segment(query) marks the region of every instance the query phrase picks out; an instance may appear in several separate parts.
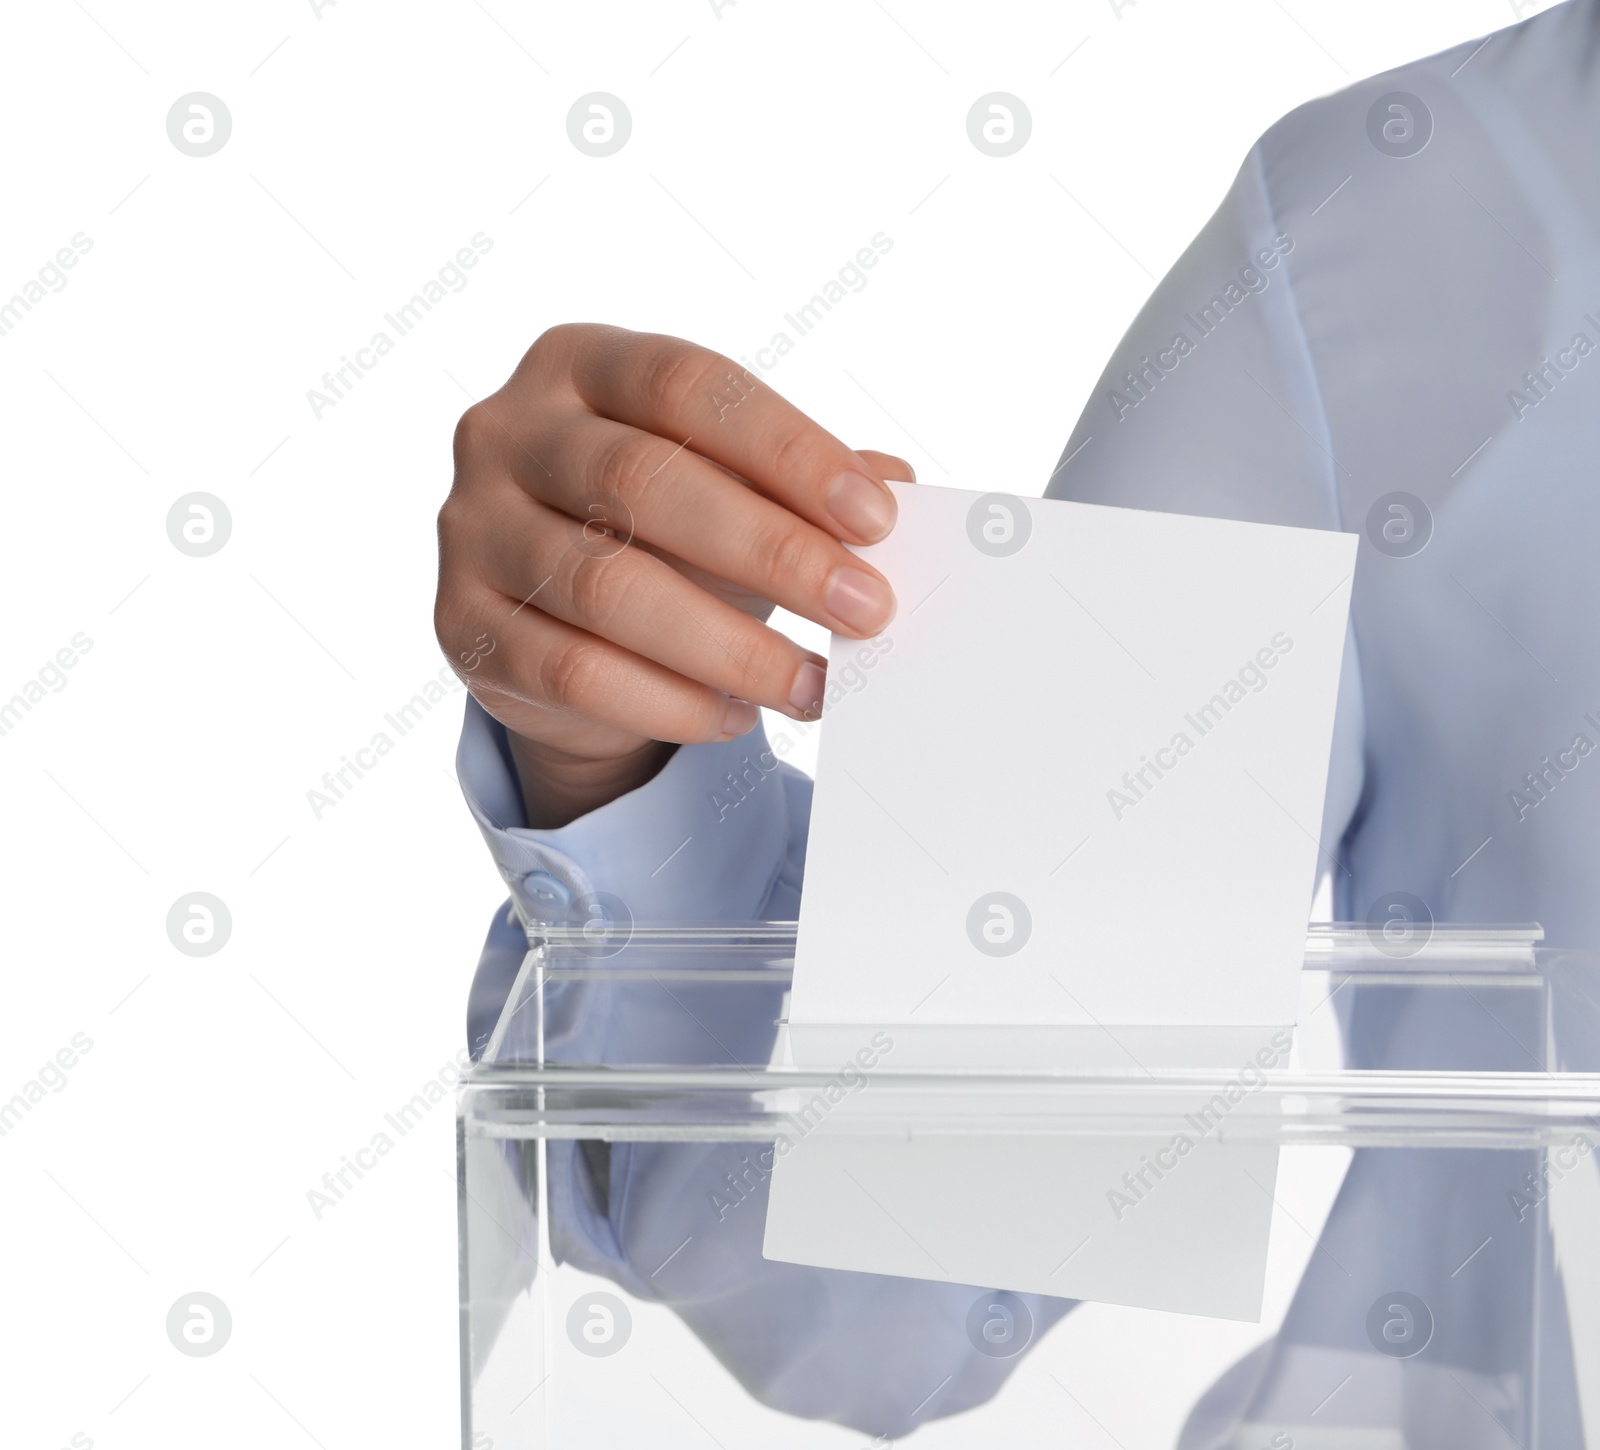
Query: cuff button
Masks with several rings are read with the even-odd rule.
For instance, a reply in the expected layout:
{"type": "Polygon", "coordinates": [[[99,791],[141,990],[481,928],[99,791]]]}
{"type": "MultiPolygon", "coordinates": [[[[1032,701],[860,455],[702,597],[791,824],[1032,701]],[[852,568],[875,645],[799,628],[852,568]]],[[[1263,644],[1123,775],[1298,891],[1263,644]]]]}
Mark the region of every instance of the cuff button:
{"type": "Polygon", "coordinates": [[[574,898],[570,888],[553,875],[542,870],[525,874],[521,880],[521,887],[527,901],[533,908],[541,911],[564,912],[574,898]]]}

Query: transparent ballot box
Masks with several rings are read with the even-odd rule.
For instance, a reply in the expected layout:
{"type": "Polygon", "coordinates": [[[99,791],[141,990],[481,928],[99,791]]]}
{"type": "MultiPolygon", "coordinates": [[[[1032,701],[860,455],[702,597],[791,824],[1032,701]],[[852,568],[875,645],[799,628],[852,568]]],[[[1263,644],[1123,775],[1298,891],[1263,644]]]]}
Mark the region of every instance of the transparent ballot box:
{"type": "Polygon", "coordinates": [[[661,927],[536,927],[497,1025],[458,1089],[462,1445],[480,1450],[660,1450],[995,1446],[1122,1450],[1570,1450],[1600,1445],[1600,1013],[1600,957],[1546,946],[1539,927],[1436,927],[1397,938],[1361,925],[1312,926],[1306,943],[1298,1020],[1276,1052],[1179,1069],[1150,1030],[885,1025],[813,1031],[787,1021],[794,923],[661,927]],[[963,1265],[1038,1264],[1021,1282],[975,1283],[963,1265]],[[1110,1292],[1093,1292],[1095,1255],[1107,1255],[1110,1292]],[[1206,1180],[1219,1161],[1256,1187],[1206,1180]]]}

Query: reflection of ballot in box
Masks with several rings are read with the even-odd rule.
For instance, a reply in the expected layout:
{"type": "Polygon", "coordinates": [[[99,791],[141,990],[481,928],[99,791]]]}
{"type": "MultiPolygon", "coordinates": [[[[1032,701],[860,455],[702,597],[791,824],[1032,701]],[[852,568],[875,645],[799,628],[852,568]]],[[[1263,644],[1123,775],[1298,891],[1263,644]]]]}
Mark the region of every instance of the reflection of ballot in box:
{"type": "Polygon", "coordinates": [[[1363,928],[1314,928],[1307,943],[1293,1050],[1267,1039],[1216,1068],[1162,1068],[1160,1040],[1122,1041],[1138,1062],[1053,1029],[878,1026],[857,1040],[834,1028],[799,1041],[783,1020],[794,942],[792,924],[545,930],[534,940],[487,1050],[460,1087],[463,1444],[500,1447],[888,1445],[1124,1446],[1124,1450],[1238,1450],[1600,1445],[1600,957],[1539,947],[1537,929],[1440,927],[1397,946],[1363,928]],[[1134,1307],[1126,1270],[1133,1245],[1150,1260],[1154,1300],[1177,1280],[1246,1307],[1233,1317],[1134,1307]],[[1264,1273],[1231,1287],[1248,1242],[1271,1226],[1264,1273]],[[1116,1303],[1070,1301],[1097,1295],[1082,1264],[1095,1248],[1116,1303]],[[1276,1157],[1248,1209],[1237,1176],[1276,1157]],[[769,1214],[775,1179],[805,1180],[769,1214]],[[848,1218],[853,1234],[830,1242],[829,1216],[848,1218]],[[804,1240],[819,1265],[777,1251],[804,1240]]]}

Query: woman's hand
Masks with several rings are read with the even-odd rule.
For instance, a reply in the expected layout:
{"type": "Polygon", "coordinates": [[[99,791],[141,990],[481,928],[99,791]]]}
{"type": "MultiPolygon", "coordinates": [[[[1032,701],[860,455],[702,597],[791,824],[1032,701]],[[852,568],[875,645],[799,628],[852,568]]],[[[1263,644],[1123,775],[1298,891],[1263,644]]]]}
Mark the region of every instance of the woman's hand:
{"type": "Polygon", "coordinates": [[[908,463],[885,454],[852,451],[736,363],[684,340],[593,324],[568,324],[540,336],[502,389],[467,410],[455,431],[455,481],[439,515],[441,566],[434,621],[441,647],[472,693],[508,730],[531,826],[556,827],[648,781],[681,743],[724,741],[754,728],[759,704],[808,720],[820,712],[826,662],[765,625],[775,604],[855,638],[881,633],[896,608],[888,583],[839,542],[875,543],[892,529],[896,506],[883,478],[912,478],[908,463]]]}

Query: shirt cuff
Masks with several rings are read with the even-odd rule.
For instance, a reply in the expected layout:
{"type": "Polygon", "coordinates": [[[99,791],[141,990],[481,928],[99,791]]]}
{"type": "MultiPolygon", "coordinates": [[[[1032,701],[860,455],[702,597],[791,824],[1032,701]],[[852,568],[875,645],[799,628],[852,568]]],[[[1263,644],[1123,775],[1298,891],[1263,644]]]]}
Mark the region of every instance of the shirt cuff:
{"type": "Polygon", "coordinates": [[[651,781],[558,829],[527,828],[518,779],[504,728],[469,695],[457,758],[458,780],[523,925],[585,923],[600,917],[619,923],[736,922],[758,919],[787,856],[790,835],[789,802],[784,777],[793,773],[770,749],[762,726],[723,744],[682,745],[651,781]]]}

